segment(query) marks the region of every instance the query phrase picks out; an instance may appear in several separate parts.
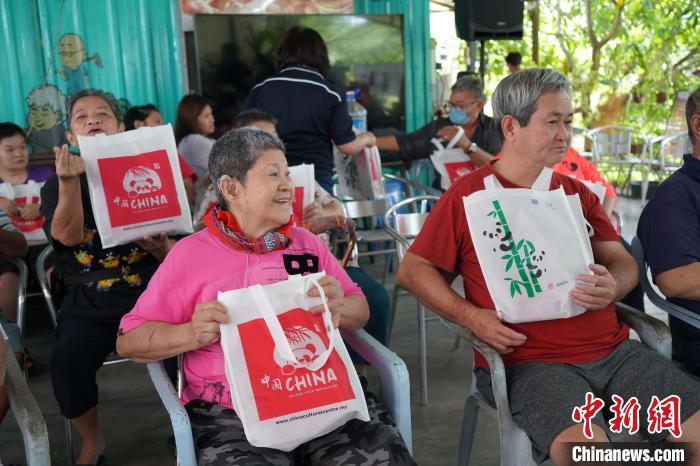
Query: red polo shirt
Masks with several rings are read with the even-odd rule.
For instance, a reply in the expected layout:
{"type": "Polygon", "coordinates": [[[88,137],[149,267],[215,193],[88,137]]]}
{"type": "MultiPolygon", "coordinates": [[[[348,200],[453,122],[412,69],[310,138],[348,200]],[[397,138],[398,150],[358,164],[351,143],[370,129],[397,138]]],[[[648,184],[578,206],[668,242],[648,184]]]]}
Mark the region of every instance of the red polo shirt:
{"type": "MultiPolygon", "coordinates": [[[[504,188],[521,188],[497,174],[492,167],[493,162],[458,180],[439,200],[410,249],[411,252],[422,257],[448,272],[459,272],[462,277],[467,300],[481,308],[494,309],[470,236],[462,198],[476,191],[484,189],[483,178],[494,173],[504,188]]],[[[604,309],[585,312],[573,318],[515,324],[503,323],[528,338],[526,343],[503,357],[505,366],[529,362],[585,363],[601,359],[629,337],[627,326],[618,322],[613,303],[604,309]]],[[[584,215],[595,231],[591,241],[618,241],[618,236],[601,207],[597,197],[580,182],[568,176],[553,173],[550,189],[555,189],[562,185],[567,194],[579,193],[584,215]]],[[[475,367],[488,367],[485,358],[475,351],[475,367]]]]}

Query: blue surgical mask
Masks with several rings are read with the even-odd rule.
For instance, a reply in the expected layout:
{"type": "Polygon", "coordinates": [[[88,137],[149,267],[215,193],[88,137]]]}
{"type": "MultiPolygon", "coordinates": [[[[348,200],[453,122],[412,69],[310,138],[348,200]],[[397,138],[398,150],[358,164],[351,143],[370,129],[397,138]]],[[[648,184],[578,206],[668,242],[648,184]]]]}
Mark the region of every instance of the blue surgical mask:
{"type": "Polygon", "coordinates": [[[449,109],[448,116],[450,122],[456,125],[463,125],[469,123],[469,117],[464,109],[453,107],[449,109]]]}

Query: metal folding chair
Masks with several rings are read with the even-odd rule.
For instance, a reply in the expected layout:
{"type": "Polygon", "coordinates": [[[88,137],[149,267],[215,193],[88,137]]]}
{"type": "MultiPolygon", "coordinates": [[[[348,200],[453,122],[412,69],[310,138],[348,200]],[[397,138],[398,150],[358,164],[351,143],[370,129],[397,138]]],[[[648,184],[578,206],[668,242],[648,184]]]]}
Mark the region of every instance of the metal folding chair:
{"type": "MultiPolygon", "coordinates": [[[[37,277],[39,284],[53,323],[55,328],[57,324],[57,317],[59,311],[54,304],[47,272],[46,267],[46,260],[53,251],[52,247],[49,244],[39,255],[36,263],[37,277]]],[[[64,423],[66,452],[69,464],[73,464],[75,459],[74,444],[72,432],[72,425],[69,419],[65,418],[64,423]]],[[[103,365],[106,366],[129,362],[128,358],[116,358],[107,360],[103,365]]]]}
{"type": "MultiPolygon", "coordinates": [[[[393,239],[384,229],[372,228],[362,229],[356,228],[357,241],[355,249],[355,257],[362,257],[382,255],[388,256],[385,261],[382,284],[385,283],[389,268],[390,258],[396,251],[393,239]],[[359,251],[359,245],[363,243],[378,245],[387,245],[387,247],[374,250],[364,251],[359,251]]],[[[373,222],[374,218],[383,216],[386,211],[388,206],[386,198],[381,199],[363,200],[343,200],[343,206],[346,217],[358,221],[361,219],[368,219],[373,222]]]]}
{"type": "Polygon", "coordinates": [[[649,151],[652,155],[649,169],[657,174],[657,178],[661,181],[678,169],[683,165],[683,155],[686,153],[692,153],[692,144],[688,135],[686,132],[669,135],[659,136],[650,140],[650,147],[649,151]],[[654,145],[658,145],[658,150],[654,150],[654,145]]]}
{"type": "Polygon", "coordinates": [[[642,175],[642,191],[646,194],[648,183],[650,157],[647,151],[648,147],[648,140],[645,134],[636,129],[622,126],[608,125],[596,128],[587,132],[587,137],[591,139],[593,145],[592,150],[593,162],[597,165],[608,165],[616,168],[617,174],[614,184],[620,187],[620,193],[631,193],[630,183],[634,167],[640,167],[642,175]],[[632,153],[632,142],[642,143],[642,148],[640,154],[632,153]],[[621,184],[620,175],[625,175],[621,184]]]}
{"type": "MultiPolygon", "coordinates": [[[[427,206],[436,202],[440,198],[430,195],[422,195],[406,199],[393,205],[386,213],[384,217],[385,228],[388,234],[396,241],[399,260],[400,263],[405,256],[411,243],[422,227],[428,215],[427,206]],[[401,208],[413,209],[412,213],[398,213],[401,208]]],[[[426,331],[426,310],[424,305],[418,300],[419,354],[421,379],[420,384],[420,404],[427,404],[427,354],[426,331]]],[[[390,314],[389,333],[389,340],[393,328],[399,292],[401,288],[398,282],[394,287],[392,294],[392,305],[390,314]]]]}

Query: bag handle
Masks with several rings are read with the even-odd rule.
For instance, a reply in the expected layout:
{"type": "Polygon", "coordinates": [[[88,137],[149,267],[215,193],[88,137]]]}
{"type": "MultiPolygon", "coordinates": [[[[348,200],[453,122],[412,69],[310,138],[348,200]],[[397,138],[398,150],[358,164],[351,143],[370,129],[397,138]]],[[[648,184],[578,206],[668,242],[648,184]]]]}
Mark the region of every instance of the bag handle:
{"type": "Polygon", "coordinates": [[[440,140],[436,138],[432,138],[431,141],[431,143],[435,146],[438,151],[444,151],[445,149],[440,140]]]}
{"type": "Polygon", "coordinates": [[[453,149],[459,140],[464,134],[464,130],[462,126],[458,125],[457,126],[458,130],[451,140],[449,142],[446,147],[446,149],[453,149]]]}
{"type": "Polygon", "coordinates": [[[458,129],[456,133],[448,143],[447,146],[443,146],[442,142],[437,138],[432,138],[431,143],[440,151],[448,150],[454,148],[457,143],[464,133],[462,126],[457,126],[458,129]]]}
{"type": "Polygon", "coordinates": [[[548,167],[544,167],[538,177],[533,184],[531,189],[541,191],[550,191],[551,181],[553,170],[548,167]]]}
{"type": "MultiPolygon", "coordinates": [[[[553,170],[548,167],[544,167],[540,174],[533,184],[531,189],[541,191],[549,191],[550,187],[553,170]]],[[[484,185],[486,190],[504,189],[502,185],[495,175],[493,174],[483,178],[484,185]]]]}
{"type": "MultiPolygon", "coordinates": [[[[251,294],[269,330],[278,351],[282,359],[287,362],[294,364],[298,364],[299,362],[294,355],[287,339],[276,315],[266,295],[262,285],[253,285],[250,289],[251,294]]],[[[334,348],[333,344],[334,332],[337,331],[333,325],[330,311],[325,293],[322,288],[318,283],[316,279],[312,279],[312,282],[319,291],[322,302],[324,307],[323,318],[329,340],[328,348],[313,362],[304,366],[307,370],[315,371],[323,367],[330,356],[334,348]]]]}

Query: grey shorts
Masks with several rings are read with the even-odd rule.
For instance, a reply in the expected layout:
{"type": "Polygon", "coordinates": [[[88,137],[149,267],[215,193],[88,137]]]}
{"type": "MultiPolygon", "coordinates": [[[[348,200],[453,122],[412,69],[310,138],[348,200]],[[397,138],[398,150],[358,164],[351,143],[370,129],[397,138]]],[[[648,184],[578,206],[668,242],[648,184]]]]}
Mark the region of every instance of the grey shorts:
{"type": "Polygon", "coordinates": [[[24,353],[23,346],[21,340],[19,328],[16,324],[9,321],[0,313],[0,325],[8,337],[10,350],[14,353],[24,353]]]}
{"type": "MultiPolygon", "coordinates": [[[[586,391],[605,401],[605,406],[592,421],[607,431],[607,423],[602,414],[609,417],[613,394],[619,395],[625,403],[632,397],[636,397],[641,407],[639,413],[639,432],[646,436],[651,443],[661,442],[669,435],[667,431],[651,434],[647,433],[647,408],[653,395],[661,399],[671,395],[678,395],[681,400],[681,424],[700,409],[700,384],[676,367],[669,361],[637,341],[629,340],[619,345],[612,353],[600,360],[583,364],[539,363],[526,363],[506,368],[509,402],[514,422],[526,432],[532,443],[533,459],[538,463],[546,460],[551,444],[558,434],[576,423],[572,419],[573,408],[584,404],[586,391]]],[[[476,372],[478,390],[491,404],[495,405],[491,388],[490,372],[479,368],[476,372]]]]}

